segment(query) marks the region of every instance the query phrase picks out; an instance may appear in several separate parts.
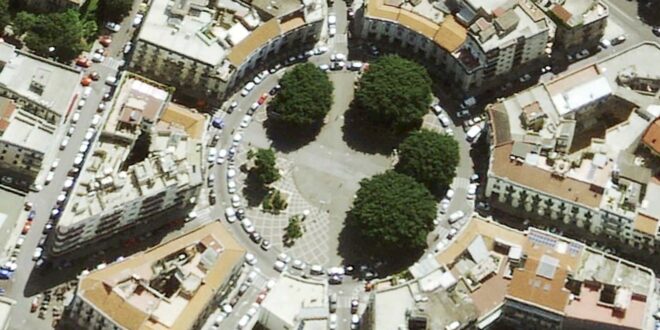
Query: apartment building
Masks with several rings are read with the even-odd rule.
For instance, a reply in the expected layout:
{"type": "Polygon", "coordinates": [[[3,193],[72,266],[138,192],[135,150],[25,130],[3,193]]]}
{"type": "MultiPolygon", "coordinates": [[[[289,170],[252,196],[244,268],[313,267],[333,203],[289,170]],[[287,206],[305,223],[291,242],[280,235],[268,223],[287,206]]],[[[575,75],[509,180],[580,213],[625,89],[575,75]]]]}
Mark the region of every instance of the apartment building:
{"type": "Polygon", "coordinates": [[[591,248],[580,242],[531,227],[523,232],[480,218],[472,218],[449,245],[430,258],[424,258],[410,270],[415,280],[392,286],[389,280],[375,284],[364,319],[367,327],[374,329],[485,329],[496,327],[511,329],[645,329],[651,326],[655,309],[655,275],[652,270],[591,248]]]}
{"type": "Polygon", "coordinates": [[[300,51],[300,47],[313,44],[318,40],[323,24],[325,1],[315,0],[291,0],[279,1],[276,7],[266,0],[244,1],[219,1],[209,5],[209,1],[162,0],[153,0],[138,35],[131,68],[151,78],[176,87],[178,91],[205,100],[222,100],[228,91],[234,89],[253,69],[287,51],[300,51]]]}
{"type": "Polygon", "coordinates": [[[262,303],[257,316],[253,317],[253,322],[258,324],[264,328],[274,330],[299,329],[326,329],[328,323],[329,309],[328,294],[329,294],[327,281],[322,281],[311,279],[306,279],[286,274],[281,277],[262,303]]]}
{"type": "Polygon", "coordinates": [[[241,273],[246,251],[221,224],[214,222],[170,241],[131,256],[100,269],[81,276],[74,299],[67,307],[63,321],[76,328],[113,330],[118,329],[199,329],[207,318],[228,295],[241,273]]]}
{"type": "Polygon", "coordinates": [[[366,2],[358,33],[362,39],[379,42],[384,41],[421,55],[439,65],[447,80],[464,92],[474,92],[480,89],[489,88],[491,84],[500,84],[502,76],[515,77],[525,71],[525,65],[535,65],[547,57],[547,44],[551,37],[552,24],[543,13],[529,1],[480,1],[474,0],[448,1],[395,1],[371,0],[366,2]]]}
{"type": "Polygon", "coordinates": [[[63,121],[79,99],[82,89],[80,83],[83,74],[71,67],[48,60],[31,54],[16,50],[14,46],[0,40],[0,95],[14,100],[18,106],[25,111],[29,112],[53,125],[58,126],[63,121]]]}
{"type": "Polygon", "coordinates": [[[563,55],[584,49],[588,49],[597,46],[599,41],[603,38],[607,24],[609,13],[608,7],[602,1],[594,0],[570,0],[562,2],[558,2],[548,0],[538,1],[535,4],[549,16],[557,26],[553,46],[553,51],[563,55]]]}
{"type": "Polygon", "coordinates": [[[528,89],[489,106],[491,141],[490,166],[485,194],[495,208],[523,217],[558,223],[573,224],[586,231],[621,241],[638,248],[657,248],[659,208],[652,202],[658,191],[658,170],[652,154],[640,152],[643,148],[643,135],[660,115],[660,108],[657,104],[659,72],[653,64],[660,59],[660,45],[653,43],[644,43],[585,67],[528,89]]]}
{"type": "Polygon", "coordinates": [[[87,154],[78,154],[85,159],[77,179],[71,188],[69,200],[59,206],[50,219],[57,224],[47,251],[50,258],[70,259],[79,257],[99,249],[86,249],[90,244],[100,248],[101,241],[114,246],[120,246],[135,235],[155,230],[173,221],[182,220],[194,205],[202,183],[202,139],[205,132],[206,117],[192,110],[169,103],[170,95],[164,88],[131,75],[121,82],[105,125],[96,134],[87,154]],[[136,154],[144,153],[148,149],[146,159],[137,158],[136,154]]]}
{"type": "Polygon", "coordinates": [[[57,127],[43,119],[23,110],[12,100],[4,97],[0,97],[0,181],[3,185],[12,187],[26,192],[33,183],[40,172],[44,158],[51,148],[57,127]]]}

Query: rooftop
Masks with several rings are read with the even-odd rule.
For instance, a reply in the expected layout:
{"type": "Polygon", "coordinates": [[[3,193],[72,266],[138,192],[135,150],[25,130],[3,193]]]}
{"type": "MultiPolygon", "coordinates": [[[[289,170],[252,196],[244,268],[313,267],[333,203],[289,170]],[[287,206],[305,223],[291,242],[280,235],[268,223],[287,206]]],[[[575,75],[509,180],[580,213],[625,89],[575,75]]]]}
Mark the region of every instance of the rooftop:
{"type": "Polygon", "coordinates": [[[553,5],[551,1],[542,1],[538,2],[539,7],[545,10],[550,10],[561,23],[571,28],[582,25],[586,25],[592,22],[607,16],[609,12],[605,4],[598,0],[573,0],[569,1],[565,1],[561,4],[557,3],[553,5]]]}
{"type": "Polygon", "coordinates": [[[269,316],[264,316],[265,326],[271,317],[278,320],[283,324],[291,328],[297,325],[297,321],[305,319],[304,315],[309,314],[314,314],[323,318],[327,318],[328,308],[328,293],[327,282],[301,279],[286,274],[281,277],[262,303],[263,315],[266,314],[269,316]],[[322,315],[318,315],[322,309],[322,315]],[[324,313],[325,317],[321,317],[324,313]]]}
{"type": "Polygon", "coordinates": [[[423,35],[427,38],[434,41],[437,45],[450,52],[457,50],[465,41],[467,37],[467,29],[457,23],[453,16],[448,15],[432,6],[426,1],[422,1],[415,6],[409,3],[403,4],[389,4],[381,0],[369,0],[367,4],[365,15],[369,17],[381,20],[395,22],[404,26],[423,35]],[[417,9],[417,7],[423,7],[428,10],[422,11],[417,9]]]}
{"type": "Polygon", "coordinates": [[[201,168],[200,127],[205,127],[205,117],[191,110],[168,104],[169,96],[161,87],[150,85],[138,79],[129,78],[123,81],[122,88],[118,92],[105,125],[100,132],[98,140],[93,142],[78,179],[74,187],[72,200],[66,205],[59,225],[69,226],[108,209],[112,209],[142,196],[149,196],[171,186],[195,185],[201,183],[201,168]],[[144,160],[125,168],[125,164],[141,132],[140,126],[122,121],[122,114],[128,112],[127,108],[147,114],[143,119],[151,118],[155,120],[154,129],[143,133],[152,135],[149,147],[149,156],[144,160]],[[186,129],[191,130],[197,137],[189,136],[186,129]],[[162,116],[166,119],[163,123],[158,120],[162,116]]]}
{"type": "Polygon", "coordinates": [[[45,154],[52,145],[52,141],[56,127],[48,123],[43,119],[39,118],[32,114],[21,110],[20,108],[16,108],[16,104],[10,99],[0,97],[0,139],[8,143],[21,147],[37,151],[45,154]]]}
{"type": "Polygon", "coordinates": [[[196,320],[213,298],[217,289],[230,277],[234,269],[242,264],[245,250],[220,223],[213,222],[178,238],[132,256],[82,277],[79,282],[77,295],[123,328],[134,329],[190,329],[196,320]]]}
{"type": "Polygon", "coordinates": [[[524,6],[523,1],[519,4],[514,1],[507,1],[504,8],[498,7],[501,13],[495,12],[491,22],[485,20],[481,21],[478,20],[470,26],[470,30],[479,34],[474,37],[485,53],[494,49],[507,47],[511,44],[516,43],[520,37],[529,38],[548,29],[548,25],[544,18],[539,20],[527,12],[522,6],[524,6]],[[489,30],[493,32],[482,31],[484,30],[489,30]]]}
{"type": "Polygon", "coordinates": [[[64,118],[76,101],[76,95],[80,93],[81,89],[80,81],[82,77],[81,73],[70,67],[20,51],[16,50],[14,46],[4,42],[0,38],[0,88],[5,88],[49,109],[64,118]]]}
{"type": "MultiPolygon", "coordinates": [[[[459,280],[453,294],[469,296],[478,312],[478,322],[485,325],[497,319],[497,311],[507,298],[579,320],[584,319],[611,324],[640,324],[647,311],[646,298],[654,292],[654,273],[649,269],[590,248],[579,242],[530,227],[525,233],[494,222],[474,217],[455,238],[454,242],[435,256],[439,263],[448,267],[453,275],[459,280]],[[604,288],[604,283],[622,292],[617,303],[604,304],[599,293],[594,299],[593,288],[597,287],[604,288]],[[626,289],[633,293],[636,298],[626,300],[626,289]],[[593,314],[580,314],[591,306],[593,314]],[[603,312],[609,316],[600,318],[603,312]]],[[[403,301],[401,295],[390,299],[394,301],[403,301]]]]}
{"type": "Polygon", "coordinates": [[[657,154],[660,154],[660,116],[652,122],[646,130],[644,134],[642,139],[644,144],[657,154]]]}

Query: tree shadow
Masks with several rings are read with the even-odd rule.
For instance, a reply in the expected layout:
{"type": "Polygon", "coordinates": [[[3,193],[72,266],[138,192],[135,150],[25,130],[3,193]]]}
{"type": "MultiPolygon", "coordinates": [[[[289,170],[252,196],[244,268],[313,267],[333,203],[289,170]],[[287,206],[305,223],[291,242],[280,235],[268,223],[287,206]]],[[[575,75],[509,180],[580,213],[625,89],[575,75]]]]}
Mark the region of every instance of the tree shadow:
{"type": "Polygon", "coordinates": [[[638,5],[637,12],[641,21],[646,24],[653,26],[660,26],[660,2],[656,0],[638,0],[637,7],[638,5]]]}
{"type": "Polygon", "coordinates": [[[356,106],[353,101],[344,115],[344,124],[342,128],[344,142],[353,150],[369,154],[376,154],[389,155],[400,143],[408,133],[400,133],[394,132],[391,128],[378,125],[366,118],[356,106]]]}
{"type": "Polygon", "coordinates": [[[267,195],[268,195],[269,189],[263,185],[254,173],[250,171],[247,176],[244,187],[242,190],[243,195],[245,198],[249,207],[258,207],[262,202],[267,195]]]}
{"type": "Polygon", "coordinates": [[[267,138],[272,141],[272,147],[276,150],[284,153],[288,153],[299,149],[315,140],[323,124],[322,122],[305,127],[292,126],[281,122],[271,117],[272,115],[269,111],[268,118],[263,125],[266,131],[267,138]]]}
{"type": "MultiPolygon", "coordinates": [[[[337,253],[343,260],[343,264],[348,265],[365,265],[374,270],[378,275],[381,278],[404,271],[421,257],[424,251],[423,249],[387,249],[377,248],[375,244],[360,234],[360,229],[350,223],[350,212],[348,212],[344,225],[339,235],[337,253]]],[[[359,275],[356,272],[355,276],[359,275]]]]}

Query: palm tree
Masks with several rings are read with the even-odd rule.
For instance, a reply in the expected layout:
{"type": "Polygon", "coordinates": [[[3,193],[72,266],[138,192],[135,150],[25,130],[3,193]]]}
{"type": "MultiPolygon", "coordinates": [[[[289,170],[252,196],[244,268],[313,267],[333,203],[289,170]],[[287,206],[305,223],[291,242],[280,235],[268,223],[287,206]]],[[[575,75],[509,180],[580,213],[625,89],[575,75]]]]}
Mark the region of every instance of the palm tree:
{"type": "Polygon", "coordinates": [[[511,204],[515,190],[512,186],[508,186],[505,188],[506,198],[506,202],[509,204],[511,204]]]}
{"type": "Polygon", "coordinates": [[[546,204],[546,210],[545,210],[544,209],[544,214],[546,213],[545,211],[547,210],[551,211],[550,212],[550,215],[552,219],[556,219],[556,213],[554,207],[553,209],[554,203],[555,202],[551,199],[546,199],[544,202],[545,206],[546,204]]]}
{"type": "Polygon", "coordinates": [[[591,231],[591,226],[592,224],[591,219],[593,218],[593,214],[589,211],[588,211],[584,214],[583,225],[583,226],[587,228],[591,231]]]}
{"type": "Polygon", "coordinates": [[[565,212],[567,208],[567,206],[562,202],[558,207],[559,211],[559,215],[562,220],[566,223],[569,223],[567,222],[566,221],[566,216],[565,212]]]}
{"type": "Polygon", "coordinates": [[[531,209],[531,205],[529,205],[530,200],[529,199],[529,194],[526,190],[522,190],[519,194],[519,198],[520,202],[519,202],[525,209],[528,213],[531,209]]]}

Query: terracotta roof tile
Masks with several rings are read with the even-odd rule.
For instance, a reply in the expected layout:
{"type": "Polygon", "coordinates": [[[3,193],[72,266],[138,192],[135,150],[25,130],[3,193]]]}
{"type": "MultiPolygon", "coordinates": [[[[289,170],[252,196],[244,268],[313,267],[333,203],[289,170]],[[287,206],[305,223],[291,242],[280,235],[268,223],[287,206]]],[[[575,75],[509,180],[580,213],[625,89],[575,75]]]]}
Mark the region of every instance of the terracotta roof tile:
{"type": "Polygon", "coordinates": [[[634,222],[634,229],[642,233],[655,237],[658,231],[658,219],[653,218],[643,214],[638,214],[634,222]]]}
{"type": "Polygon", "coordinates": [[[660,154],[660,118],[657,118],[648,128],[645,133],[643,137],[643,141],[645,145],[652,149],[655,153],[660,154]]]}
{"type": "Polygon", "coordinates": [[[228,54],[227,59],[237,68],[257,49],[268,41],[281,34],[281,29],[277,18],[273,18],[255,29],[244,39],[232,48],[231,52],[228,54]]]}

